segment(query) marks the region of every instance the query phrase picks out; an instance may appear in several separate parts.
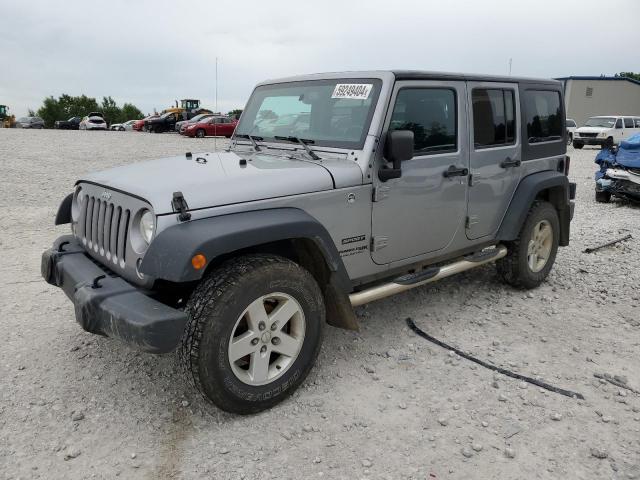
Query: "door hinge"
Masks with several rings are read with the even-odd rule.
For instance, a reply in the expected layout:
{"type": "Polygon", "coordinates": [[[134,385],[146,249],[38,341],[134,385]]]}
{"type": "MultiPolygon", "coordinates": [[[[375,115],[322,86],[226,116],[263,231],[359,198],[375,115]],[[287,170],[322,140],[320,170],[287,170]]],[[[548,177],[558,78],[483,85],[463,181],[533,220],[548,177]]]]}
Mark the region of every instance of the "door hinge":
{"type": "Polygon", "coordinates": [[[387,247],[388,245],[389,238],[385,236],[372,236],[371,239],[371,251],[374,252],[382,249],[383,248],[387,247]]]}
{"type": "Polygon", "coordinates": [[[473,174],[470,173],[468,176],[468,186],[473,186],[473,174]]]}
{"type": "Polygon", "coordinates": [[[376,187],[375,187],[373,191],[373,196],[372,198],[373,202],[377,202],[383,200],[383,199],[388,197],[390,192],[390,187],[388,186],[381,185],[376,187]]]}
{"type": "Polygon", "coordinates": [[[467,216],[466,219],[466,228],[468,229],[472,227],[474,225],[479,223],[478,216],[474,215],[472,216],[467,216]]]}

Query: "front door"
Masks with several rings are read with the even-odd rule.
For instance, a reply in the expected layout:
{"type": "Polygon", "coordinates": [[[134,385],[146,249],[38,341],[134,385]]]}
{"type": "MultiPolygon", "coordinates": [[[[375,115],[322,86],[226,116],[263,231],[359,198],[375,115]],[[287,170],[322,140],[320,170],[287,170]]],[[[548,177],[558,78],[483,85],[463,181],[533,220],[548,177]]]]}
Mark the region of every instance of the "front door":
{"type": "Polygon", "coordinates": [[[466,103],[466,82],[418,81],[404,81],[395,83],[390,112],[386,120],[384,132],[391,130],[412,130],[414,134],[414,157],[402,163],[402,177],[384,182],[374,181],[375,192],[372,213],[372,257],[375,263],[385,264],[444,249],[464,222],[466,198],[468,165],[466,103]],[[444,175],[451,167],[451,175],[444,175]]]}
{"type": "Polygon", "coordinates": [[[521,157],[520,118],[519,95],[517,84],[485,82],[468,82],[468,96],[470,115],[469,141],[470,149],[470,171],[467,222],[467,238],[476,239],[494,234],[498,229],[520,179],[521,171],[521,157]]]}

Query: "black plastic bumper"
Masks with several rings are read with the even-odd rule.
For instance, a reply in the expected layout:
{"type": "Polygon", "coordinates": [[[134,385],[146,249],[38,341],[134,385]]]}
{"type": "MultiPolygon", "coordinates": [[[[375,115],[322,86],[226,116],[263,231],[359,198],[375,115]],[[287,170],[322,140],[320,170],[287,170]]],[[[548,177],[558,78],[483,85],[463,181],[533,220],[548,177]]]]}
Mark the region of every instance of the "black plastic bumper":
{"type": "Polygon", "coordinates": [[[603,145],[607,142],[607,138],[585,137],[574,137],[573,142],[575,143],[587,145],[598,145],[602,146],[603,145]]]}
{"type": "Polygon", "coordinates": [[[182,335],[187,318],[184,312],[170,307],[150,297],[142,290],[132,285],[121,278],[105,272],[86,255],[83,249],[73,236],[63,236],[56,240],[52,249],[45,251],[42,256],[41,271],[43,277],[48,283],[60,287],[74,304],[76,319],[83,329],[92,333],[118,338],[138,350],[153,353],[165,353],[176,349],[182,335]]]}

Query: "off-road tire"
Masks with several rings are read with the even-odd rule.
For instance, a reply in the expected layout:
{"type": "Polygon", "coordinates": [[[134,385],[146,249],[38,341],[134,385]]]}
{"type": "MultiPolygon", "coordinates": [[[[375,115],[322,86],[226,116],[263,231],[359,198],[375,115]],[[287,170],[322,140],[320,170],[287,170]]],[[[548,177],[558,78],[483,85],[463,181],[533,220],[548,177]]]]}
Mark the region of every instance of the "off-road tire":
{"type": "Polygon", "coordinates": [[[574,149],[581,149],[585,146],[584,145],[583,143],[574,141],[573,144],[574,149]]]}
{"type": "Polygon", "coordinates": [[[323,298],[320,288],[311,274],[299,265],[287,259],[276,255],[254,254],[231,259],[206,275],[191,295],[186,307],[188,318],[179,354],[187,378],[203,395],[206,399],[225,411],[240,414],[253,414],[269,408],[285,399],[302,383],[313,366],[320,349],[325,321],[325,311],[323,298]],[[249,385],[241,381],[233,371],[229,360],[228,349],[232,333],[238,319],[251,302],[263,295],[268,295],[275,291],[290,295],[300,304],[305,317],[305,331],[303,343],[297,357],[284,373],[269,383],[257,386],[249,385]]]}
{"type": "Polygon", "coordinates": [[[508,252],[506,256],[496,262],[498,273],[504,282],[516,288],[531,289],[540,285],[547,277],[554,263],[558,248],[560,228],[558,214],[554,206],[548,202],[536,201],[531,207],[518,236],[515,241],[505,242],[508,252]],[[552,247],[546,263],[540,272],[532,271],[528,263],[528,249],[534,227],[543,220],[549,221],[552,231],[552,247]]]}
{"type": "Polygon", "coordinates": [[[606,191],[597,191],[596,189],[595,194],[595,201],[598,203],[609,203],[611,200],[611,193],[606,191]]]}
{"type": "Polygon", "coordinates": [[[567,145],[571,145],[573,142],[573,134],[571,133],[569,133],[567,139],[567,145]]]}

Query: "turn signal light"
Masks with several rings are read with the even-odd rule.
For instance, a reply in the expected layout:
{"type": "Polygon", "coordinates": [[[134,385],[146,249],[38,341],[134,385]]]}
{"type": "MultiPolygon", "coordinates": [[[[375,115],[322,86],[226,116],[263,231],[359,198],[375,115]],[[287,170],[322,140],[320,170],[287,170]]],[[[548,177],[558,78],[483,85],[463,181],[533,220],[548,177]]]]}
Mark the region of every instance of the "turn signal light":
{"type": "Polygon", "coordinates": [[[199,270],[203,268],[205,266],[207,261],[205,256],[201,254],[197,254],[192,257],[191,262],[194,269],[199,270]]]}

